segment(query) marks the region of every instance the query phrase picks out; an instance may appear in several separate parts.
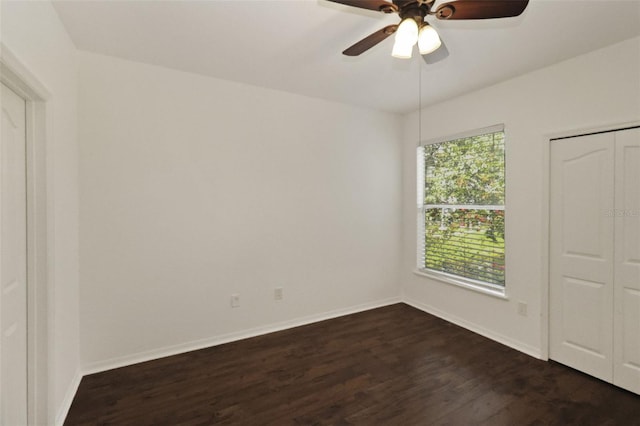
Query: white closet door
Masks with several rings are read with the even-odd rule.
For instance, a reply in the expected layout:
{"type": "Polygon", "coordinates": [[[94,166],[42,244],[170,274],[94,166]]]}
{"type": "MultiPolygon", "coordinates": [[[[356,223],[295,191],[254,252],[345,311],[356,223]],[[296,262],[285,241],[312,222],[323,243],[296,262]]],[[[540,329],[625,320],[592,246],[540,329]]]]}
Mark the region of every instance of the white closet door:
{"type": "Polygon", "coordinates": [[[640,128],[615,132],[616,144],[615,183],[616,198],[614,214],[616,231],[615,240],[615,263],[614,368],[614,384],[640,394],[640,128]]]}
{"type": "Polygon", "coordinates": [[[605,133],[554,141],[551,148],[550,291],[550,356],[555,360],[609,382],[613,380],[613,248],[614,220],[609,213],[614,205],[614,133],[605,133]]]}
{"type": "Polygon", "coordinates": [[[1,86],[2,121],[0,147],[0,232],[0,315],[0,398],[1,402],[0,425],[25,425],[27,421],[27,334],[26,244],[25,131],[25,101],[3,85],[1,86]]]}

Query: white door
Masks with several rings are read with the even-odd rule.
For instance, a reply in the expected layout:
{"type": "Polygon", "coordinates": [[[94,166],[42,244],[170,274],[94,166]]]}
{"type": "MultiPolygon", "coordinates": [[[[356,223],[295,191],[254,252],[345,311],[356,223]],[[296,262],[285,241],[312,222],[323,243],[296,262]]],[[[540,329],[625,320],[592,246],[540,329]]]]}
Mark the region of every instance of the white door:
{"type": "Polygon", "coordinates": [[[640,394],[640,128],[615,132],[616,143],[615,186],[616,197],[614,214],[615,218],[615,269],[614,360],[614,384],[640,394]]]}
{"type": "Polygon", "coordinates": [[[25,101],[2,84],[0,100],[2,111],[0,150],[0,295],[0,389],[1,408],[0,425],[25,425],[27,421],[27,328],[26,243],[26,114],[25,101]]]}
{"type": "Polygon", "coordinates": [[[614,270],[613,247],[614,219],[610,213],[614,205],[614,133],[606,133],[554,141],[551,145],[550,258],[550,355],[553,359],[604,380],[611,382],[613,378],[613,289],[614,270]]]}

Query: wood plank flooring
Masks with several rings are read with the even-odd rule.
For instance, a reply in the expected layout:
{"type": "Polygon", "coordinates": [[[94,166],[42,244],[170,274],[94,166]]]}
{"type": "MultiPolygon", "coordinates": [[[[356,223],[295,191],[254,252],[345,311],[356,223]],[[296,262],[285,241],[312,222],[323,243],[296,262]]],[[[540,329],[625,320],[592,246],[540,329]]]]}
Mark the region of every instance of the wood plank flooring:
{"type": "Polygon", "coordinates": [[[407,425],[640,425],[640,397],[554,362],[540,361],[406,305],[398,304],[267,335],[87,376],[82,381],[64,425],[407,425]]]}

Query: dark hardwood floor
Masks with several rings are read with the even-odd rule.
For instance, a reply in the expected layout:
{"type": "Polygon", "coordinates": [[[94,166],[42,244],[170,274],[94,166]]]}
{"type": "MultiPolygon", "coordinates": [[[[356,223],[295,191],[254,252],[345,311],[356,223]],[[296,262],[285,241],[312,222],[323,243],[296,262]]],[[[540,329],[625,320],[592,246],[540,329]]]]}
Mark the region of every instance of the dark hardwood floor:
{"type": "Polygon", "coordinates": [[[83,377],[65,425],[377,425],[640,425],[640,397],[554,362],[540,361],[403,304],[390,306],[267,335],[83,377]]]}

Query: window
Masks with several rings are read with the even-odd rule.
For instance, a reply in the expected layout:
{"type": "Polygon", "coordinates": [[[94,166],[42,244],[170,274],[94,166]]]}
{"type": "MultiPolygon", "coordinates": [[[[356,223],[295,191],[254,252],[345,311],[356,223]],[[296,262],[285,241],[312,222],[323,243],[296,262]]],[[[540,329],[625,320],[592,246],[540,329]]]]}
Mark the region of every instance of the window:
{"type": "Polygon", "coordinates": [[[497,126],[450,139],[424,144],[418,148],[418,270],[448,281],[504,293],[505,279],[505,246],[504,242],[505,218],[505,154],[503,126],[497,126]]]}

